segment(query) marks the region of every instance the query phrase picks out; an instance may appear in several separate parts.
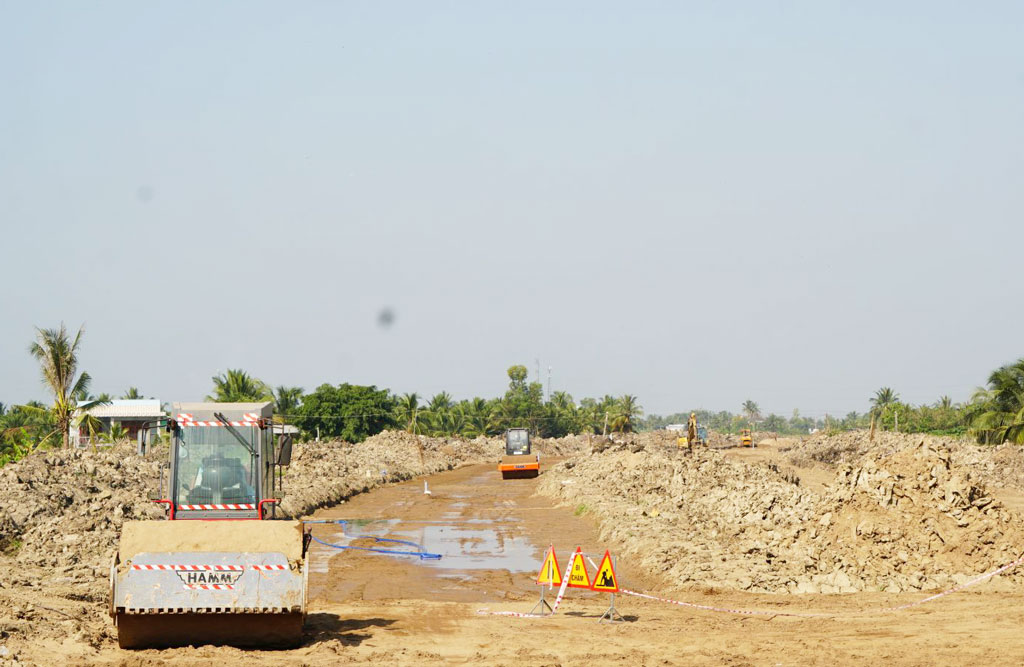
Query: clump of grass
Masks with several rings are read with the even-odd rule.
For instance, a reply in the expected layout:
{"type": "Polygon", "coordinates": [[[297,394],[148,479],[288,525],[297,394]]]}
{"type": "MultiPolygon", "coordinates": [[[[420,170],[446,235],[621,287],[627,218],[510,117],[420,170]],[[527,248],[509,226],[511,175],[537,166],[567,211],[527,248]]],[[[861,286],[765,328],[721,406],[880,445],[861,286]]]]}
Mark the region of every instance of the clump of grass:
{"type": "Polygon", "coordinates": [[[589,508],[584,504],[579,504],[576,508],[574,512],[575,516],[580,516],[588,512],[589,508]]]}
{"type": "Polygon", "coordinates": [[[17,553],[23,545],[22,540],[11,537],[0,537],[0,553],[7,556],[15,556],[17,553]]]}

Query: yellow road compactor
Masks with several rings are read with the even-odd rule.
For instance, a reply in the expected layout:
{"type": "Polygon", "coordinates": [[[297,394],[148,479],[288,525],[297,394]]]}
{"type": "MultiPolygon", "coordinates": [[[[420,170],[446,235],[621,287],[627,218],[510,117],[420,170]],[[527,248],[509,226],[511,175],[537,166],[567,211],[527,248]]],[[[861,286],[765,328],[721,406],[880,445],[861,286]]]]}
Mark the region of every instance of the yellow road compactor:
{"type": "Polygon", "coordinates": [[[167,427],[171,437],[166,480],[153,500],[166,505],[166,521],[129,521],[124,524],[110,574],[110,608],[121,648],[163,647],[208,644],[260,647],[291,647],[301,642],[306,606],[308,567],[307,540],[300,522],[276,519],[282,488],[281,468],[290,462],[291,440],[271,427],[271,403],[175,403],[167,427]]]}

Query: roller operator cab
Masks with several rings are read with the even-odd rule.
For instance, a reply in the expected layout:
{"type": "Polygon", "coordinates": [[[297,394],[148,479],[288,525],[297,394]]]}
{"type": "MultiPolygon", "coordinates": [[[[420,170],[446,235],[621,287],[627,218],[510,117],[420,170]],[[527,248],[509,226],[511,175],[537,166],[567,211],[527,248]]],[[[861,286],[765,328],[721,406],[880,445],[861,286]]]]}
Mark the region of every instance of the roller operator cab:
{"type": "Polygon", "coordinates": [[[531,453],[531,446],[529,430],[525,428],[513,428],[507,430],[505,434],[505,454],[500,463],[498,468],[504,479],[537,477],[539,473],[539,454],[531,453]]]}
{"type": "Polygon", "coordinates": [[[306,607],[307,558],[301,522],[277,519],[281,492],[282,467],[290,462],[291,438],[277,435],[271,425],[271,403],[175,403],[168,426],[171,442],[165,480],[155,501],[166,506],[166,521],[125,521],[111,571],[111,614],[118,629],[119,644],[124,648],[158,647],[206,644],[271,647],[300,644],[306,607]]]}

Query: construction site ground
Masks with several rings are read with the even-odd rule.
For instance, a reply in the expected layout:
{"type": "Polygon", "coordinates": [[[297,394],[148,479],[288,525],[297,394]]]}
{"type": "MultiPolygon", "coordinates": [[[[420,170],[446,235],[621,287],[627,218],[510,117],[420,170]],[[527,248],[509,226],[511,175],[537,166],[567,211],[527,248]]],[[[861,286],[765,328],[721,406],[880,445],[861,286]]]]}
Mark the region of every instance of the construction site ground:
{"type": "MultiPolygon", "coordinates": [[[[485,615],[480,610],[529,612],[539,597],[534,579],[548,545],[554,544],[563,570],[569,553],[578,546],[588,553],[625,553],[626,545],[603,540],[593,514],[536,492],[555,462],[548,458],[539,479],[502,480],[495,463],[470,465],[373,489],[315,513],[315,519],[345,519],[349,524],[315,524],[314,534],[323,541],[341,545],[372,546],[371,536],[414,541],[445,556],[439,561],[335,549],[314,543],[311,554],[310,607],[305,645],[288,651],[254,651],[208,646],[163,650],[121,651],[108,641],[96,646],[72,636],[11,645],[18,660],[26,664],[201,665],[471,664],[476,665],[655,665],[1016,664],[1024,664],[1024,592],[973,588],[906,611],[875,614],[872,610],[920,600],[927,594],[868,592],[821,595],[756,594],[706,587],[674,592],[670,597],[722,609],[829,614],[823,618],[742,615],[691,609],[625,595],[616,596],[616,605],[627,621],[612,625],[596,621],[609,605],[608,595],[570,589],[556,615],[541,619],[485,615]]],[[[763,443],[757,449],[723,449],[729,459],[788,467],[809,485],[825,483],[832,476],[816,468],[793,466],[783,451],[785,443],[763,443]]],[[[620,586],[656,594],[668,593],[670,582],[642,571],[625,556],[617,563],[620,586]]],[[[43,605],[37,614],[61,613],[58,600],[0,588],[0,594],[15,595],[14,603],[43,605]]]]}
{"type": "MultiPolygon", "coordinates": [[[[763,439],[755,450],[715,444],[714,451],[688,457],[657,436],[619,444],[550,444],[564,459],[545,457],[540,478],[504,481],[497,469],[500,443],[444,444],[391,434],[361,449],[339,454],[325,446],[308,450],[306,467],[295,471],[295,490],[302,475],[325,478],[341,461],[352,469],[335,484],[346,501],[330,500],[312,514],[315,519],[344,519],[348,524],[314,524],[313,535],[326,542],[354,546],[410,547],[371,540],[380,537],[416,542],[444,556],[437,561],[312,545],[309,613],[303,647],[285,651],[246,651],[222,646],[128,652],[116,648],[113,628],[104,619],[101,568],[45,565],[45,545],[33,545],[35,535],[52,535],[48,523],[23,535],[25,542],[17,557],[0,555],[0,667],[11,665],[331,665],[342,664],[623,665],[1004,664],[1024,664],[1024,589],[1008,575],[905,611],[882,613],[878,610],[924,599],[935,589],[817,594],[757,593],[666,578],[681,570],[669,559],[652,568],[649,554],[667,539],[680,540],[680,526],[666,523],[665,535],[654,528],[662,516],[616,500],[608,505],[619,514],[602,514],[593,507],[563,500],[604,466],[640,458],[649,484],[664,485],[660,470],[724,470],[732,462],[756,467],[725,470],[730,475],[745,475],[745,486],[794,484],[801,493],[826,493],[844,463],[819,463],[805,455],[837,444],[763,439]],[[563,571],[569,554],[578,545],[597,559],[606,547],[618,555],[617,572],[622,586],[722,610],[773,612],[756,616],[692,609],[620,593],[614,603],[627,621],[610,625],[596,620],[608,608],[609,596],[570,588],[556,616],[542,619],[486,615],[480,611],[530,612],[540,593],[534,581],[547,547],[554,544],[563,571]],[[403,481],[373,482],[374,470],[383,471],[380,457],[403,481]],[[608,516],[635,514],[640,528],[608,524],[608,516]],[[442,471],[415,477],[417,467],[442,471]],[[812,619],[780,614],[823,614],[812,619]],[[352,459],[352,452],[366,452],[366,459],[352,459]]],[[[1019,508],[1021,457],[1016,451],[978,452],[961,448],[991,483],[986,491],[1004,505],[1008,531],[1017,519],[1006,512],[1019,508]]],[[[101,562],[113,531],[95,528],[97,546],[76,550],[93,533],[55,549],[62,561],[101,562]]],[[[847,450],[886,447],[929,466],[934,454],[908,439],[873,445],[854,435],[839,443],[847,450]]],[[[97,485],[107,472],[102,453],[49,460],[50,469],[69,474],[95,464],[97,485]]],[[[5,469],[5,481],[29,495],[46,469],[34,464],[5,469]]],[[[709,575],[735,571],[736,558],[758,558],[729,552],[709,575]]],[[[619,493],[599,476],[588,498],[619,493]]],[[[136,492],[128,489],[114,493],[119,504],[136,492]]],[[[640,487],[639,502],[647,502],[650,487],[640,487]]],[[[989,571],[988,561],[971,572],[989,571]]],[[[657,497],[675,493],[669,485],[657,497]]]]}

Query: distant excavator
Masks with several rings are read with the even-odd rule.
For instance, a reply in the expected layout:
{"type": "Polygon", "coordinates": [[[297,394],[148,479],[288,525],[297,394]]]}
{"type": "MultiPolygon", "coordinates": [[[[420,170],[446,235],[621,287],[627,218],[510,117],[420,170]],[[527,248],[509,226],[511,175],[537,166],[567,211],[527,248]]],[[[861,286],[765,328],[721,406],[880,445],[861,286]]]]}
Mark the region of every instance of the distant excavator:
{"type": "Polygon", "coordinates": [[[741,429],[740,434],[740,441],[741,447],[755,447],[754,442],[753,444],[752,434],[750,429],[741,429]]]}
{"type": "Polygon", "coordinates": [[[525,478],[538,477],[540,467],[539,454],[531,453],[531,446],[529,430],[525,428],[511,428],[505,432],[505,455],[501,460],[498,468],[502,475],[502,479],[525,478]]]}
{"type": "Polygon", "coordinates": [[[686,437],[678,437],[678,447],[686,446],[690,451],[695,445],[702,446],[707,446],[708,435],[707,428],[699,424],[695,413],[691,413],[687,424],[686,437]]]}

